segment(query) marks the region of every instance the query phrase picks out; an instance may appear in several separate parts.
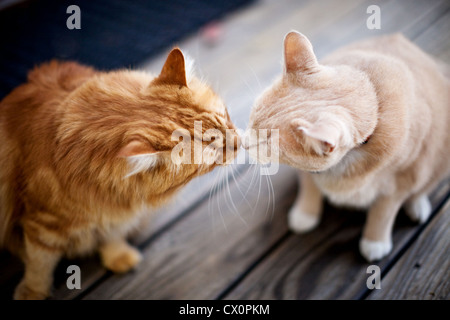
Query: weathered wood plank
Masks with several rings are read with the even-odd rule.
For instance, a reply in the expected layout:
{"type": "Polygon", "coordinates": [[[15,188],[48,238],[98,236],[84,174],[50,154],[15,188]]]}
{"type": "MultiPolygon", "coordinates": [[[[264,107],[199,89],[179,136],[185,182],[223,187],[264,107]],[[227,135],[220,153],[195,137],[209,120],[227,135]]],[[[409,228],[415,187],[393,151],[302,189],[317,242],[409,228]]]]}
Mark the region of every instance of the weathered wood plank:
{"type": "MultiPolygon", "coordinates": [[[[144,260],[138,270],[133,273],[121,276],[115,275],[97,287],[84,298],[89,299],[205,299],[214,297],[231,281],[240,274],[243,263],[250,264],[269,247],[281,237],[285,228],[283,214],[293,200],[293,192],[283,203],[277,202],[277,207],[271,220],[271,210],[273,195],[269,196],[269,184],[262,178],[260,191],[259,183],[253,186],[254,190],[249,190],[245,201],[239,201],[246,189],[240,190],[241,186],[250,183],[254,173],[249,171],[246,175],[217,196],[206,202],[191,215],[176,225],[169,231],[154,241],[144,252],[144,260]],[[263,215],[267,209],[269,214],[263,215]],[[230,199],[234,199],[234,205],[230,199]]],[[[276,199],[292,190],[295,183],[290,170],[286,168],[280,173],[285,179],[283,183],[279,180],[274,185],[276,199]]],[[[256,172],[258,181],[260,176],[256,172]]]]}
{"type": "MultiPolygon", "coordinates": [[[[298,10],[302,7],[308,4],[312,0],[287,0],[279,1],[263,0],[256,2],[242,10],[232,13],[220,21],[216,21],[220,26],[223,31],[219,41],[212,45],[206,44],[201,35],[201,30],[176,44],[188,55],[195,60],[197,66],[199,67],[197,71],[207,79],[211,79],[213,85],[216,85],[218,80],[222,83],[219,72],[215,72],[215,68],[211,68],[211,64],[217,68],[221,68],[222,64],[218,63],[217,59],[231,54],[230,48],[238,49],[249,41],[251,41],[255,35],[265,31],[269,26],[277,24],[294,10],[298,10]]],[[[141,67],[149,72],[158,73],[166,58],[167,54],[171,49],[171,45],[158,55],[142,63],[141,67]]]]}
{"type": "MultiPolygon", "coordinates": [[[[240,201],[233,206],[226,205],[232,199],[240,199],[241,193],[240,188],[252,179],[253,173],[249,172],[239,180],[239,184],[230,185],[230,194],[225,190],[210,203],[206,203],[194,213],[152,244],[144,253],[145,258],[143,264],[135,273],[122,276],[114,276],[100,285],[87,295],[85,299],[210,299],[221,295],[223,289],[238,278],[242,272],[282,238],[286,235],[286,212],[295,197],[295,179],[290,168],[283,167],[278,174],[279,179],[273,180],[274,195],[270,195],[270,186],[265,179],[261,180],[261,190],[258,183],[246,196],[246,201],[240,201]],[[215,223],[212,219],[211,214],[216,216],[215,223]],[[269,211],[276,205],[273,214],[269,211]],[[214,224],[211,227],[207,220],[214,224]],[[236,218],[236,212],[241,216],[236,218]]],[[[322,224],[320,233],[303,238],[306,245],[300,247],[305,253],[339,228],[339,221],[335,223],[326,223],[322,224]]]]}
{"type": "MultiPolygon", "coordinates": [[[[301,250],[305,243],[304,238],[311,235],[292,236],[286,241],[264,261],[228,295],[225,299],[353,299],[361,297],[366,290],[367,268],[370,264],[360,257],[358,251],[358,243],[365,215],[342,211],[340,215],[345,215],[345,222],[337,230],[317,246],[312,248],[306,257],[301,250]]],[[[401,212],[397,220],[393,237],[394,247],[392,254],[376,264],[383,270],[389,265],[391,260],[399,253],[414,234],[416,229],[415,225],[406,218],[401,212]]],[[[432,199],[433,205],[436,206],[443,198],[442,192],[435,192],[432,199]]],[[[442,185],[440,191],[449,191],[450,184],[442,185]]],[[[324,221],[322,225],[335,222],[332,221],[324,221]]],[[[328,216],[330,211],[325,211],[324,218],[328,216]]],[[[319,233],[320,229],[310,233],[319,233]]]]}
{"type": "Polygon", "coordinates": [[[445,205],[420,235],[414,243],[381,281],[381,289],[372,291],[368,298],[372,300],[377,299],[418,299],[422,300],[429,299],[449,300],[450,296],[450,221],[449,217],[450,213],[450,200],[448,200],[445,205]]]}
{"type": "Polygon", "coordinates": [[[447,31],[450,30],[450,2],[447,2],[448,6],[446,13],[439,18],[435,23],[427,28],[425,32],[421,33],[415,42],[421,47],[426,48],[428,52],[443,61],[450,63],[450,33],[447,31]]]}
{"type": "MultiPolygon", "coordinates": [[[[440,17],[450,8],[450,2],[443,0],[434,0],[430,1],[422,0],[415,1],[401,0],[395,1],[377,1],[376,3],[370,2],[368,3],[378,5],[381,11],[381,29],[368,29],[366,23],[369,16],[366,12],[368,4],[363,2],[358,8],[351,12],[341,19],[336,27],[319,33],[317,38],[319,42],[325,44],[315,49],[317,56],[322,57],[343,45],[363,39],[398,32],[402,32],[410,39],[414,39],[425,30],[440,17]],[[334,41],[336,37],[340,41],[334,41]]],[[[441,33],[440,37],[444,36],[441,33]]]]}

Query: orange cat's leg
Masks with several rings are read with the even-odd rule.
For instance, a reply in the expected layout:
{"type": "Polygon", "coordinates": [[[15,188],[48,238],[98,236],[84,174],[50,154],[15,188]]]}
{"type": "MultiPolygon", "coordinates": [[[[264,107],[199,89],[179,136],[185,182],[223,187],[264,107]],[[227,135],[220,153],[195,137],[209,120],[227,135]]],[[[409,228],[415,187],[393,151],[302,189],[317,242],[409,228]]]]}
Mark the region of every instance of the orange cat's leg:
{"type": "Polygon", "coordinates": [[[15,288],[14,299],[19,300],[39,300],[47,298],[49,296],[51,287],[53,282],[53,272],[55,268],[62,256],[62,252],[57,248],[51,246],[40,240],[37,233],[29,234],[25,231],[24,240],[24,248],[23,257],[25,265],[25,274],[19,285],[15,288]]]}
{"type": "Polygon", "coordinates": [[[299,192],[296,200],[288,215],[288,223],[290,228],[293,232],[300,233],[306,232],[313,229],[319,223],[322,210],[322,195],[312,178],[310,173],[304,172],[299,172],[300,184],[299,192]]]}
{"type": "Polygon", "coordinates": [[[392,230],[395,219],[403,201],[403,197],[396,195],[392,195],[390,196],[382,196],[376,200],[369,210],[366,223],[363,232],[363,236],[360,242],[360,253],[369,261],[380,260],[392,251],[392,230]]]}
{"type": "Polygon", "coordinates": [[[115,239],[105,243],[101,245],[99,250],[103,264],[106,268],[114,272],[119,273],[123,273],[128,271],[132,269],[138,265],[142,259],[142,256],[138,250],[127,243],[125,239],[115,239]]]}

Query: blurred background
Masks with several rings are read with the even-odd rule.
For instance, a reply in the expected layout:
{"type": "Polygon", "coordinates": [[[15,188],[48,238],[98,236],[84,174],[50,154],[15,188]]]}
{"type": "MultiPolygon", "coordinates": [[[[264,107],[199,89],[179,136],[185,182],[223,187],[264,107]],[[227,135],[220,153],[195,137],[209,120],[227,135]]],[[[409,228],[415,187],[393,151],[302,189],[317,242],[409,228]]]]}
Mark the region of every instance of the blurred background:
{"type": "Polygon", "coordinates": [[[91,1],[37,0],[33,1],[19,0],[0,1],[0,36],[2,40],[0,56],[1,66],[0,97],[25,80],[26,72],[36,64],[52,59],[74,60],[103,69],[109,69],[125,67],[135,68],[139,63],[161,51],[184,37],[197,31],[207,23],[221,18],[227,13],[250,3],[250,0],[237,0],[217,1],[197,0],[147,1],[99,0],[91,1]],[[68,29],[66,22],[74,12],[67,7],[76,4],[80,10],[80,29],[68,29]]]}
{"type": "MultiPolygon", "coordinates": [[[[144,260],[137,271],[124,275],[114,275],[103,269],[97,257],[62,262],[56,274],[54,297],[60,299],[321,299],[449,298],[449,278],[448,241],[449,181],[444,182],[432,195],[434,211],[432,221],[420,228],[400,215],[395,227],[393,252],[379,263],[383,276],[383,291],[371,292],[366,287],[366,263],[358,254],[358,242],[365,214],[326,206],[323,221],[316,230],[306,235],[293,235],[287,228],[286,215],[296,196],[297,182],[295,169],[282,166],[276,176],[261,176],[258,167],[247,163],[217,170],[194,180],[176,196],[172,202],[156,211],[141,233],[130,239],[144,253],[144,260]],[[65,285],[66,269],[69,264],[78,264],[82,271],[82,290],[70,291],[65,285]]],[[[176,44],[195,61],[197,72],[222,96],[237,127],[245,129],[253,101],[281,72],[283,36],[293,28],[309,37],[319,59],[339,47],[359,39],[397,32],[401,32],[427,52],[450,64],[450,0],[192,0],[150,1],[102,0],[0,0],[0,99],[25,80],[27,72],[35,65],[53,58],[78,61],[103,70],[118,68],[144,69],[158,74],[170,49],[176,44]],[[80,29],[69,29],[66,22],[73,13],[67,13],[68,5],[78,5],[81,15],[80,29]],[[367,10],[374,4],[380,9],[379,28],[371,28],[373,11],[367,10]]],[[[22,264],[6,252],[0,252],[0,298],[9,299],[22,274],[22,264]]]]}

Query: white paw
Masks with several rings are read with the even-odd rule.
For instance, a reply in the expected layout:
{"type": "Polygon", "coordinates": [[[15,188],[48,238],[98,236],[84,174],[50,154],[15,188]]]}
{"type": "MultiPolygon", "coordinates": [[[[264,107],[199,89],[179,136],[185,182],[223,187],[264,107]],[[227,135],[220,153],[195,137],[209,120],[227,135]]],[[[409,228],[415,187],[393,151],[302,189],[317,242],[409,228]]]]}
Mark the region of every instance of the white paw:
{"type": "Polygon", "coordinates": [[[361,255],[369,262],[380,260],[390,253],[392,249],[392,241],[374,241],[363,238],[360,241],[359,246],[361,255]]]}
{"type": "Polygon", "coordinates": [[[288,223],[290,230],[296,233],[304,233],[313,229],[317,226],[320,220],[319,216],[315,216],[305,213],[301,211],[295,206],[290,209],[288,216],[288,223]]]}
{"type": "Polygon", "coordinates": [[[423,195],[411,202],[410,202],[405,206],[405,210],[408,215],[411,219],[412,220],[421,223],[423,223],[428,220],[429,217],[432,211],[432,207],[430,202],[427,196],[423,195]]]}

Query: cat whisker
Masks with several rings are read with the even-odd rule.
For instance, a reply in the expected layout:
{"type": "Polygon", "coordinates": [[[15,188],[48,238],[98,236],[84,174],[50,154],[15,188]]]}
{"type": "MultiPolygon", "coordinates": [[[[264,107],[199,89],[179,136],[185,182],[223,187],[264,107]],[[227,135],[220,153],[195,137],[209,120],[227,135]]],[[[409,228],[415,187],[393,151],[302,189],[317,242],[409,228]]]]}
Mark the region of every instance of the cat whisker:
{"type": "MultiPolygon", "coordinates": [[[[250,181],[247,185],[247,189],[245,193],[244,194],[244,198],[247,198],[247,196],[250,191],[256,182],[257,180],[257,176],[258,168],[256,164],[252,164],[250,165],[253,171],[250,181]]],[[[249,208],[253,208],[252,211],[252,215],[254,214],[255,210],[254,206],[252,206],[249,202],[249,208]]]]}
{"type": "MultiPolygon", "coordinates": [[[[261,179],[262,179],[260,174],[258,174],[256,175],[259,176],[258,192],[257,196],[256,203],[259,203],[259,199],[261,194],[261,185],[262,187],[261,179]]],[[[257,170],[261,167],[257,164],[255,164],[255,171],[258,173],[261,171],[259,170],[257,170]]],[[[255,214],[256,206],[254,206],[252,213],[252,215],[255,214]]]]}
{"type": "Polygon", "coordinates": [[[245,201],[248,206],[251,207],[251,206],[246,197],[242,191],[240,187],[237,179],[236,178],[235,174],[234,174],[236,170],[234,170],[234,167],[231,167],[231,176],[233,180],[234,181],[237,188],[242,197],[242,201],[245,201]]]}
{"type": "MultiPolygon", "coordinates": [[[[227,233],[228,233],[228,229],[225,222],[224,215],[222,211],[222,207],[220,204],[220,197],[216,197],[216,201],[219,212],[220,217],[222,221],[224,228],[226,232],[227,233]]],[[[224,176],[223,171],[221,171],[220,187],[219,190],[223,190],[223,189],[225,185],[224,176]]]]}
{"type": "Polygon", "coordinates": [[[241,78],[240,76],[242,82],[244,83],[251,93],[252,98],[253,97],[257,95],[259,93],[255,92],[255,91],[250,85],[245,78],[241,76],[241,78]]]}
{"type": "Polygon", "coordinates": [[[218,180],[219,173],[217,172],[215,172],[214,181],[209,191],[208,202],[208,210],[209,214],[212,218],[213,227],[214,226],[215,226],[214,222],[215,216],[213,213],[213,209],[215,209],[213,206],[213,195],[216,194],[217,189],[219,184],[219,178],[218,180]]]}
{"type": "Polygon", "coordinates": [[[254,76],[256,80],[259,87],[259,90],[262,90],[263,88],[259,79],[256,73],[252,67],[248,64],[247,65],[248,67],[254,76]]]}
{"type": "Polygon", "coordinates": [[[251,163],[250,165],[253,169],[252,177],[251,178],[250,182],[247,187],[247,189],[244,195],[245,198],[253,185],[253,183],[256,179],[257,171],[257,164],[255,163],[251,163]]]}
{"type": "MultiPolygon", "coordinates": [[[[232,209],[231,207],[233,213],[247,226],[248,226],[247,222],[244,219],[240,214],[239,211],[235,205],[234,202],[233,198],[231,194],[228,177],[226,177],[226,186],[227,194],[231,204],[232,209]]],[[[227,201],[227,207],[229,206],[227,201]]],[[[226,167],[227,169],[228,171],[228,167],[226,167]]]]}
{"type": "MultiPolygon", "coordinates": [[[[215,209],[214,205],[213,207],[214,202],[213,200],[213,196],[217,194],[220,187],[221,177],[222,171],[220,167],[219,170],[214,173],[214,181],[209,191],[208,202],[208,211],[211,218],[212,216],[212,224],[214,228],[215,226],[215,222],[214,224],[215,219],[215,215],[213,213],[213,209],[215,209]]],[[[218,206],[218,207],[220,211],[220,206],[218,206]]]]}
{"type": "Polygon", "coordinates": [[[265,214],[266,218],[270,207],[270,204],[272,204],[272,207],[270,221],[272,221],[274,215],[275,207],[275,195],[272,181],[271,180],[270,175],[268,175],[268,171],[269,172],[267,167],[262,167],[265,173],[265,178],[267,183],[268,193],[268,201],[265,214]]]}

